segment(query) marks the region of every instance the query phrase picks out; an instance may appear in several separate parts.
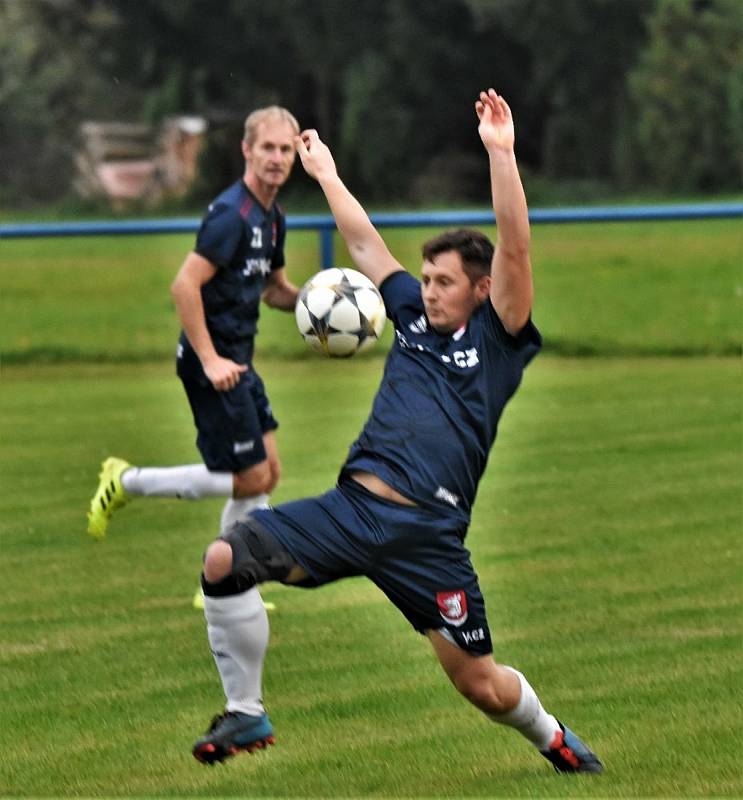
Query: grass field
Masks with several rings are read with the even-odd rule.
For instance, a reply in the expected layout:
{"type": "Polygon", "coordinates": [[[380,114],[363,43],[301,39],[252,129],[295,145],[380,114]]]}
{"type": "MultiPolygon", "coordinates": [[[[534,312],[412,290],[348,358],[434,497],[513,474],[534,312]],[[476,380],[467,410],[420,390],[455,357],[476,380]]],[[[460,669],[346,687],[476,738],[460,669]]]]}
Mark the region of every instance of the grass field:
{"type": "MultiPolygon", "coordinates": [[[[535,311],[548,351],[570,355],[739,355],[743,338],[743,231],[738,220],[594,225],[534,226],[533,257],[537,291],[535,311]]],[[[3,278],[0,313],[3,323],[0,342],[4,362],[103,361],[138,361],[172,357],[178,327],[167,288],[192,242],[192,236],[172,236],[71,238],[2,241],[0,264],[3,278]]],[[[309,357],[289,315],[264,313],[260,344],[261,351],[274,357],[309,357]]],[[[318,237],[312,232],[293,232],[288,238],[287,264],[296,283],[308,278],[319,266],[318,237]]],[[[383,232],[397,258],[415,272],[420,264],[419,244],[432,230],[391,229],[383,232]]],[[[338,264],[351,264],[342,246],[337,247],[338,264]]]]}
{"type": "MultiPolygon", "coordinates": [[[[222,501],[139,500],[119,512],[104,543],[87,539],[84,516],[100,460],[112,452],[145,464],[198,461],[190,416],[169,357],[177,330],[166,288],[189,242],[179,238],[6,242],[0,247],[4,363],[0,388],[0,550],[4,591],[0,600],[0,795],[90,797],[688,797],[741,796],[742,515],[741,320],[740,228],[717,223],[535,229],[536,318],[552,347],[535,361],[505,417],[479,496],[468,540],[486,597],[497,657],[525,671],[547,706],[583,734],[607,763],[601,778],[561,779],[518,735],[490,723],[455,695],[427,647],[372,585],[355,579],[313,593],[268,585],[263,596],[275,603],[264,693],[279,740],[272,750],[210,770],[192,760],[189,747],[223,702],[200,614],[190,607],[202,551],[215,533],[222,501]]],[[[279,419],[284,477],[275,502],[328,489],[347,448],[364,420],[383,365],[382,349],[366,358],[334,363],[305,353],[288,316],[265,315],[258,361],[279,419]]],[[[295,235],[290,254],[302,275],[313,272],[315,238],[295,235]]],[[[399,256],[414,264],[421,231],[389,234],[399,256]]]]}

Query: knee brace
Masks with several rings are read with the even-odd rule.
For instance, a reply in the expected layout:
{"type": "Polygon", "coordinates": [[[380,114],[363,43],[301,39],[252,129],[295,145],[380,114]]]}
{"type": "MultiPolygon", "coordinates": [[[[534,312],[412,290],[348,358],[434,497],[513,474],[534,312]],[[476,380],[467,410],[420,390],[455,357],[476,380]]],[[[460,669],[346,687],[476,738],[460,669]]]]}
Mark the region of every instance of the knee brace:
{"type": "Polygon", "coordinates": [[[241,593],[260,583],[270,580],[283,582],[296,563],[294,559],[272,535],[249,517],[244,521],[235,523],[219,538],[227,542],[232,548],[232,566],[231,573],[218,583],[208,583],[202,575],[202,587],[205,595],[214,596],[223,596],[241,593]]]}

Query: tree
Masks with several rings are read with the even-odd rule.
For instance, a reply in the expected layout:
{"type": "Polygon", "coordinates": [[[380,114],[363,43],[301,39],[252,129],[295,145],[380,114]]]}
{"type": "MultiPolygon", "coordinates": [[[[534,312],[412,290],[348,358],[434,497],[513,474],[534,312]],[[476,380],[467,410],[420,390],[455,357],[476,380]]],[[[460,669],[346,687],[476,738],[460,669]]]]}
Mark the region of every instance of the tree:
{"type": "Polygon", "coordinates": [[[738,0],[661,0],[650,22],[651,41],[637,67],[629,77],[634,139],[633,159],[626,158],[628,178],[643,179],[667,190],[698,191],[740,190],[743,173],[743,6],[738,0]]]}
{"type": "Polygon", "coordinates": [[[522,95],[526,113],[521,123],[536,133],[537,152],[533,154],[537,167],[553,178],[613,178],[614,138],[624,112],[626,72],[633,66],[646,39],[644,17],[653,9],[655,0],[563,0],[557,3],[540,0],[468,0],[480,19],[498,21],[528,53],[518,90],[522,95]]]}
{"type": "Polygon", "coordinates": [[[39,0],[27,3],[10,0],[0,0],[0,179],[4,194],[15,203],[55,199],[66,192],[71,179],[75,136],[80,117],[86,107],[106,106],[105,99],[110,90],[100,78],[95,62],[105,50],[103,43],[115,20],[92,0],[39,0]]]}
{"type": "Polygon", "coordinates": [[[425,199],[427,203],[487,198],[487,184],[482,181],[483,168],[482,151],[476,132],[474,107],[475,93],[497,78],[499,91],[506,92],[515,85],[519,62],[512,57],[514,48],[501,30],[479,28],[465,0],[441,0],[423,5],[415,0],[388,0],[378,5],[377,23],[382,33],[378,46],[350,64],[343,74],[343,111],[340,158],[344,170],[366,196],[393,202],[425,199]]]}
{"type": "MultiPolygon", "coordinates": [[[[239,142],[241,120],[250,109],[275,102],[290,107],[304,127],[316,127],[333,148],[345,178],[369,200],[434,202],[486,201],[481,147],[472,121],[474,93],[492,84],[510,100],[518,126],[518,156],[523,166],[554,178],[623,179],[628,186],[648,177],[665,188],[737,187],[741,179],[743,144],[742,0],[437,0],[431,4],[412,0],[275,0],[73,0],[0,0],[0,191],[12,199],[56,200],[70,185],[78,125],[88,119],[159,123],[166,114],[200,114],[214,121],[212,147],[198,188],[200,201],[215,192],[241,165],[239,142]]],[[[299,175],[288,191],[306,186],[299,175]]]]}

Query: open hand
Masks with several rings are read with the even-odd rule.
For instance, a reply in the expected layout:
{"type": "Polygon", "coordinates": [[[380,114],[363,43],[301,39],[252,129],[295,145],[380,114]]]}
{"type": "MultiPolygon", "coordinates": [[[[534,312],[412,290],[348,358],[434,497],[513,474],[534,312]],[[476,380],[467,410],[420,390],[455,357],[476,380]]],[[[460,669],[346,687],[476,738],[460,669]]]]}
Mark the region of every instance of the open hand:
{"type": "Polygon", "coordinates": [[[478,132],[485,148],[513,149],[515,140],[515,133],[511,111],[504,99],[491,88],[487,92],[483,91],[475,104],[475,108],[479,121],[478,132]]]}

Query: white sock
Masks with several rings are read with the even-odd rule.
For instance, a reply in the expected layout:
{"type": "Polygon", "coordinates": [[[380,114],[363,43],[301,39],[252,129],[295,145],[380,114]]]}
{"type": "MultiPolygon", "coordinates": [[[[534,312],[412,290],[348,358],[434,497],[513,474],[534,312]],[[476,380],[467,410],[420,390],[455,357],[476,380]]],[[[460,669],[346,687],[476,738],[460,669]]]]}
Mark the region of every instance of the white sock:
{"type": "Polygon", "coordinates": [[[268,507],[268,501],[269,499],[267,493],[254,496],[228,499],[222,511],[220,526],[220,531],[223,532],[233,524],[243,519],[253,510],[268,507]]]}
{"type": "Polygon", "coordinates": [[[226,698],[226,711],[237,711],[256,716],[264,713],[262,698],[262,670],[269,637],[268,617],[258,590],[254,587],[238,595],[219,597],[204,596],[204,607],[209,642],[222,683],[226,698]]]}
{"type": "Polygon", "coordinates": [[[510,667],[505,667],[518,677],[521,688],[521,695],[516,707],[503,714],[487,714],[489,718],[498,723],[512,727],[517,730],[540,750],[547,750],[554,739],[555,734],[560,730],[559,725],[555,717],[545,711],[532,687],[521,673],[510,667]]]}
{"type": "Polygon", "coordinates": [[[196,499],[213,496],[231,496],[233,489],[233,475],[229,472],[210,472],[203,463],[171,467],[133,467],[125,471],[121,478],[123,488],[129,493],[135,495],[174,497],[186,499],[196,499]]]}

